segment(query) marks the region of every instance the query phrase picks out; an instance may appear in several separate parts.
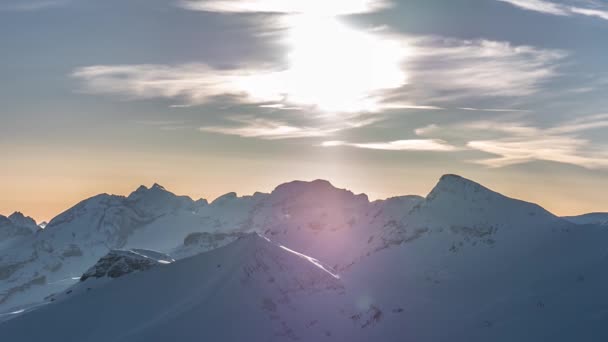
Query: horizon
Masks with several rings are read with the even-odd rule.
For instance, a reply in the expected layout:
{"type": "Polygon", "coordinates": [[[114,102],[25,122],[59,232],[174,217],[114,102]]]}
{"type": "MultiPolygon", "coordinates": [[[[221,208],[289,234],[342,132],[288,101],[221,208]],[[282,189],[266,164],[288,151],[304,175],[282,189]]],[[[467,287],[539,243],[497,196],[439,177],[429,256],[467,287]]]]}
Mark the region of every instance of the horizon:
{"type": "Polygon", "coordinates": [[[298,182],[311,183],[317,181],[323,181],[327,182],[334,188],[338,190],[344,190],[352,192],[355,195],[363,195],[367,196],[370,203],[376,201],[384,201],[395,197],[414,196],[419,196],[425,198],[445,176],[453,176],[462,178],[470,182],[478,184],[489,190],[513,199],[535,204],[537,204],[551,213],[559,217],[576,216],[588,214],[606,213],[602,211],[594,211],[562,215],[551,210],[541,203],[537,203],[526,199],[510,195],[497,190],[493,187],[469,178],[456,174],[446,173],[437,178],[436,182],[424,193],[417,194],[411,193],[406,193],[385,197],[371,197],[366,191],[358,191],[337,185],[329,180],[320,178],[307,180],[298,179],[280,183],[273,186],[268,190],[257,190],[247,193],[241,193],[234,191],[228,191],[215,196],[209,197],[192,195],[178,192],[158,182],[155,182],[149,185],[143,184],[138,185],[125,192],[119,193],[105,191],[89,195],[78,200],[67,207],[45,218],[41,219],[28,212],[21,210],[16,210],[9,212],[0,212],[0,215],[8,217],[10,214],[19,213],[32,218],[39,224],[45,222],[49,223],[54,218],[82,202],[92,198],[98,195],[106,194],[114,196],[120,196],[127,197],[132,193],[142,187],[148,189],[152,189],[156,184],[164,190],[177,196],[186,196],[195,201],[201,199],[205,200],[210,204],[217,199],[225,195],[232,193],[236,193],[238,197],[251,196],[257,192],[268,194],[272,193],[277,187],[294,182],[298,182]]]}
{"type": "Polygon", "coordinates": [[[379,199],[408,194],[425,196],[440,176],[447,173],[460,174],[505,195],[535,203],[560,216],[608,211],[604,191],[608,186],[608,117],[606,113],[608,84],[607,45],[601,43],[608,34],[608,4],[591,0],[428,0],[292,1],[256,0],[152,0],[148,1],[88,0],[5,0],[0,6],[0,41],[4,50],[0,73],[6,81],[0,85],[0,153],[2,157],[0,188],[0,214],[20,211],[45,222],[83,199],[103,192],[126,194],[140,184],[160,183],[178,193],[194,197],[215,198],[230,191],[248,195],[296,179],[326,179],[335,185],[379,199]]]}

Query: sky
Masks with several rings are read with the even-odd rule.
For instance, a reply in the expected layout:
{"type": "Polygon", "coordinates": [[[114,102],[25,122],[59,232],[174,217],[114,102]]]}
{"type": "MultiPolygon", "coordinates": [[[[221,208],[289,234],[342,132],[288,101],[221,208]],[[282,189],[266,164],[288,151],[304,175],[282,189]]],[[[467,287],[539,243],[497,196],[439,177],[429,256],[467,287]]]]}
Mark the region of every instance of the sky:
{"type": "Polygon", "coordinates": [[[608,61],[608,1],[600,0],[205,0],[4,0],[0,1],[0,215],[20,211],[40,221],[49,219],[85,198],[99,193],[127,194],[142,184],[160,183],[173,192],[211,200],[230,191],[245,195],[258,191],[270,191],[279,184],[293,180],[327,179],[336,186],[377,199],[406,194],[427,195],[442,174],[456,173],[510,196],[534,202],[561,216],[608,210],[604,200],[608,181],[608,61]]]}

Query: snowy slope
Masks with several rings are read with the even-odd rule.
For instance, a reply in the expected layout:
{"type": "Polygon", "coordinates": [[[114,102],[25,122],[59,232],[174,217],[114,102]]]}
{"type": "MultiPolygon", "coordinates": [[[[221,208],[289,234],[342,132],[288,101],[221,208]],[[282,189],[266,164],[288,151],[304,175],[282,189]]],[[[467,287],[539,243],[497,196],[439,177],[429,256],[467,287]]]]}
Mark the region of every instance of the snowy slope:
{"type": "MultiPolygon", "coordinates": [[[[80,277],[78,282],[61,292],[56,293],[46,297],[43,305],[65,300],[83,293],[91,291],[104,286],[114,279],[119,278],[134,273],[146,271],[152,268],[169,264],[175,261],[174,259],[165,254],[153,251],[145,250],[113,250],[101,258],[80,277]]],[[[14,315],[5,315],[4,320],[12,319],[14,315]]]]}
{"type": "Polygon", "coordinates": [[[341,298],[343,286],[332,272],[314,260],[276,245],[255,234],[250,234],[225,247],[171,264],[116,279],[101,287],[44,307],[4,323],[0,329],[0,340],[25,341],[41,340],[67,341],[202,341],[288,340],[298,337],[311,341],[324,338],[334,322],[322,319],[342,314],[334,310],[330,313],[323,311],[341,298]],[[33,323],[38,329],[28,329],[33,323]],[[120,303],[120,310],[116,310],[116,303],[120,303]]]}
{"type": "Polygon", "coordinates": [[[61,341],[225,341],[520,341],[604,341],[608,334],[605,322],[608,298],[602,291],[608,283],[608,276],[602,271],[608,263],[603,246],[608,238],[605,230],[597,228],[583,231],[558,231],[551,242],[536,241],[533,247],[519,250],[517,245],[498,242],[492,246],[482,244],[463,248],[456,253],[450,250],[449,234],[430,234],[402,245],[387,248],[364,258],[340,275],[321,262],[273,243],[256,234],[249,234],[224,247],[142,272],[126,275],[85,291],[70,294],[65,299],[0,324],[0,339],[23,341],[46,339],[61,341]],[[39,329],[26,329],[35,324],[39,329]]]}
{"type": "Polygon", "coordinates": [[[368,340],[463,341],[569,341],[573,340],[602,341],[608,332],[603,322],[608,318],[608,295],[599,289],[608,285],[608,273],[603,271],[608,265],[608,255],[605,247],[608,242],[608,232],[596,225],[582,228],[558,218],[536,205],[508,198],[464,178],[450,175],[443,177],[425,200],[418,205],[401,221],[387,226],[383,232],[370,242],[371,251],[341,273],[347,288],[383,312],[398,312],[401,318],[385,321],[382,329],[373,333],[368,340]],[[404,331],[403,323],[413,328],[404,331]]]}
{"type": "Polygon", "coordinates": [[[578,224],[588,224],[597,225],[608,226],[608,213],[588,213],[590,214],[579,215],[581,216],[576,216],[562,217],[565,219],[573,223],[578,224]]]}

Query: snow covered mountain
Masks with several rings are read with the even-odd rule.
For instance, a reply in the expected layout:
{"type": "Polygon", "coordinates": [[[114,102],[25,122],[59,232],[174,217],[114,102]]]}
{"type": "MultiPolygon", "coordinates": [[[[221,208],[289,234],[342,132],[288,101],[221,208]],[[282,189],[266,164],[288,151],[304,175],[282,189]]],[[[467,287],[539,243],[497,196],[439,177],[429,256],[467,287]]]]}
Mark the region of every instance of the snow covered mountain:
{"type": "MultiPolygon", "coordinates": [[[[367,217],[375,214],[382,206],[381,202],[370,204],[366,196],[335,188],[327,181],[293,182],[279,186],[270,194],[257,193],[252,196],[238,197],[233,193],[222,196],[209,204],[204,200],[194,201],[188,197],[176,196],[157,184],[149,188],[142,186],[127,197],[104,194],[85,200],[51,220],[45,229],[20,241],[11,248],[0,249],[0,313],[17,310],[42,301],[50,294],[61,291],[73,284],[82,273],[111,249],[148,249],[170,254],[177,258],[185,257],[227,244],[243,233],[257,231],[293,248],[317,255],[336,265],[348,264],[353,257],[346,253],[362,231],[368,228],[367,217]],[[197,243],[193,243],[192,234],[199,234],[197,243]],[[341,243],[336,249],[336,241],[341,243]]],[[[379,228],[382,222],[378,219],[374,226],[379,228]]],[[[407,204],[400,215],[408,211],[407,204]]]]}
{"type": "Polygon", "coordinates": [[[445,175],[427,197],[407,196],[372,202],[365,196],[332,187],[327,181],[293,182],[278,186],[272,193],[241,197],[231,193],[207,203],[173,195],[160,186],[142,187],[128,197],[101,195],[85,201],[52,220],[46,229],[29,235],[15,248],[0,249],[0,265],[5,265],[0,285],[10,292],[2,307],[5,313],[30,311],[24,315],[0,313],[0,337],[18,341],[39,339],[36,331],[23,332],[23,326],[45,321],[45,337],[63,341],[165,341],[170,335],[184,341],[205,339],[235,341],[245,340],[362,341],[454,341],[572,340],[603,341],[608,332],[603,323],[607,319],[608,297],[602,290],[608,285],[607,262],[608,230],[598,225],[578,225],[552,214],[537,205],[506,197],[474,182],[455,175],[445,175]],[[111,315],[119,302],[123,315],[111,315]],[[114,279],[109,273],[122,275],[114,279]],[[69,328],[61,322],[72,322],[69,328]],[[26,310],[34,305],[42,308],[26,310]]]}
{"type": "Polygon", "coordinates": [[[141,187],[127,197],[102,194],[83,201],[54,218],[44,229],[39,228],[34,221],[17,214],[11,215],[10,219],[0,221],[19,222],[21,225],[2,225],[1,231],[14,231],[20,239],[12,239],[10,245],[5,243],[0,251],[0,313],[39,303],[50,294],[63,290],[72,284],[101,257],[112,249],[129,248],[147,248],[147,244],[132,239],[136,231],[160,224],[165,228],[162,235],[150,236],[152,250],[170,250],[182,242],[185,235],[200,230],[201,218],[195,213],[207,204],[205,200],[194,201],[187,197],[176,196],[158,185],[149,188],[141,187]],[[133,247],[126,246],[133,241],[133,247]],[[165,237],[172,234],[172,238],[165,237]]]}
{"type": "Polygon", "coordinates": [[[16,212],[7,217],[0,215],[0,249],[6,248],[19,240],[37,233],[40,229],[32,218],[24,216],[21,212],[16,212]]]}
{"type": "Polygon", "coordinates": [[[428,235],[400,247],[393,246],[367,257],[339,275],[322,262],[279,245],[257,234],[246,234],[226,246],[172,263],[164,264],[101,283],[87,280],[68,291],[53,303],[0,324],[0,338],[15,341],[32,341],[44,338],[61,341],[196,341],[205,340],[238,341],[455,341],[537,341],[541,340],[564,341],[578,340],[603,341],[608,334],[603,318],[608,299],[601,290],[608,284],[608,278],[602,270],[608,262],[596,239],[606,240],[606,234],[601,230],[580,235],[563,232],[566,237],[548,245],[557,247],[538,260],[519,258],[511,245],[497,243],[494,248],[482,245],[452,253],[437,235],[428,235]]]}
{"type": "Polygon", "coordinates": [[[576,224],[588,224],[597,225],[608,226],[608,213],[591,213],[578,216],[574,216],[564,217],[564,219],[576,224]]]}

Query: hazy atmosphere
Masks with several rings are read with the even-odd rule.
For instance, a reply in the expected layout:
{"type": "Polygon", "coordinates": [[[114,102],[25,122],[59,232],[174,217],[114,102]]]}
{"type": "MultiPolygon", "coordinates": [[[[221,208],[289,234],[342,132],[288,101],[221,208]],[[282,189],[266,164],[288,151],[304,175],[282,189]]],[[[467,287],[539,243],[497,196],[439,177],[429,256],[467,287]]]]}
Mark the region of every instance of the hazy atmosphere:
{"type": "Polygon", "coordinates": [[[201,342],[456,342],[608,342],[608,109],[608,0],[0,0],[0,337],[2,342],[201,342]]]}
{"type": "Polygon", "coordinates": [[[159,183],[176,193],[212,199],[232,190],[240,194],[271,190],[284,181],[326,179],[340,187],[367,193],[373,200],[401,194],[426,195],[443,173],[456,173],[476,180],[505,194],[534,202],[561,216],[608,209],[603,201],[608,180],[607,96],[608,4],[598,0],[545,1],[541,0],[300,1],[92,0],[5,0],[0,3],[0,104],[0,153],[2,157],[0,194],[0,213],[7,215],[19,209],[38,220],[47,220],[86,197],[102,192],[127,194],[141,184],[159,183]]]}

